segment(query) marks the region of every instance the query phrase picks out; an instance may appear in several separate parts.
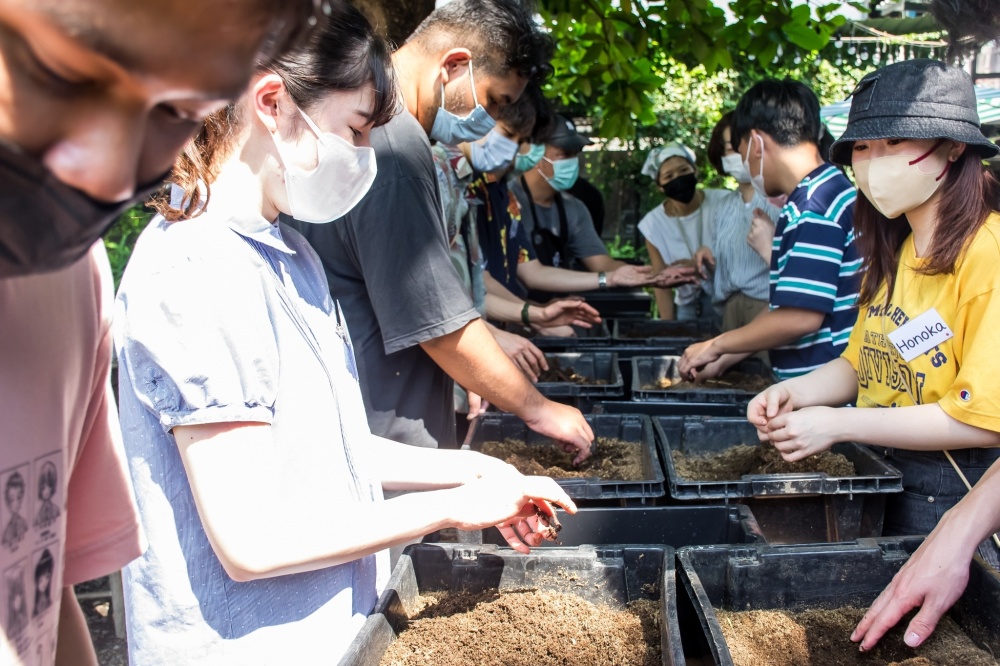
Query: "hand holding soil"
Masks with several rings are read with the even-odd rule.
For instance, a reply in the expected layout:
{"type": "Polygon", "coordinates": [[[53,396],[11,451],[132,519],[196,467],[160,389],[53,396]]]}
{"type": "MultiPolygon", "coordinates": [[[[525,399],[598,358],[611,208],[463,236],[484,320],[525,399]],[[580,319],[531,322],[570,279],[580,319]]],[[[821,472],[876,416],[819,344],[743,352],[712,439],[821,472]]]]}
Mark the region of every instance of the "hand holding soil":
{"type": "Polygon", "coordinates": [[[761,442],[770,441],[770,434],[767,426],[772,418],[792,411],[794,407],[792,400],[792,394],[784,383],[779,383],[766,389],[752,399],[748,405],[747,412],[748,421],[757,428],[759,438],[761,442]]]}
{"type": "Polygon", "coordinates": [[[833,444],[844,439],[838,432],[844,418],[848,416],[842,409],[822,406],[813,406],[775,416],[768,421],[767,430],[769,438],[774,447],[779,450],[786,461],[796,462],[828,450],[833,444]]]}
{"type": "Polygon", "coordinates": [[[534,418],[525,418],[525,423],[534,431],[550,438],[567,453],[574,453],[573,465],[579,465],[591,455],[591,446],[594,440],[594,434],[592,429],[578,409],[549,400],[544,400],[542,407],[534,418]]]}
{"type": "Polygon", "coordinates": [[[547,519],[555,514],[550,504],[558,505],[571,514],[577,511],[576,506],[563,489],[550,478],[524,476],[512,470],[488,475],[447,492],[452,493],[449,499],[452,509],[452,526],[467,531],[482,529],[496,525],[511,547],[519,552],[527,554],[532,546],[538,546],[543,539],[552,535],[553,527],[547,519]],[[543,513],[544,520],[539,521],[539,513],[543,513]]]}
{"type": "Polygon", "coordinates": [[[722,355],[714,349],[713,344],[715,339],[713,339],[693,344],[686,349],[678,364],[678,368],[681,375],[690,379],[694,379],[698,370],[702,367],[718,359],[722,355]]]}

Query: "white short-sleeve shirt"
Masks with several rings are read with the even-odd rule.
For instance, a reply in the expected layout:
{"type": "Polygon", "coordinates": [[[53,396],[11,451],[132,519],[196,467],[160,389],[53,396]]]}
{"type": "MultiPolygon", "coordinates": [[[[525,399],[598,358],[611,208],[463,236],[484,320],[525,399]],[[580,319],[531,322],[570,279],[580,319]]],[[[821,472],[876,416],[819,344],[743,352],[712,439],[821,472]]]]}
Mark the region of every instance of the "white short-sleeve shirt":
{"type": "MultiPolygon", "coordinates": [[[[344,507],[383,499],[366,460],[365,441],[370,435],[358,383],[353,351],[317,256],[298,232],[213,198],[211,210],[191,220],[171,224],[157,217],[141,235],[122,282],[116,303],[115,340],[120,360],[121,414],[126,452],[150,548],[124,572],[131,663],[147,665],[192,663],[233,664],[298,664],[321,659],[336,663],[370,612],[389,572],[385,552],[321,570],[242,583],[230,579],[215,556],[201,524],[171,428],[178,425],[241,421],[269,423],[276,443],[288,450],[281,463],[301,476],[301,484],[327,484],[341,492],[344,507]]],[[[292,497],[273,497],[291,512],[311,512],[292,497]]],[[[318,525],[336,516],[315,515],[318,525]]]]}

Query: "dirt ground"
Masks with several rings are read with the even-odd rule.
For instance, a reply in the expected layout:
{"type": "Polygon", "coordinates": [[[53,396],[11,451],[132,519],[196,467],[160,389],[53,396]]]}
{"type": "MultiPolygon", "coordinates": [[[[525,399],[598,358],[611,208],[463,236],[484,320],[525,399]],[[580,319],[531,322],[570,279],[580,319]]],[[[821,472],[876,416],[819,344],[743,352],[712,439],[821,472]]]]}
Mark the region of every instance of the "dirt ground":
{"type": "Polygon", "coordinates": [[[575,454],[564,452],[558,445],[540,446],[528,445],[523,440],[508,439],[503,442],[483,442],[482,453],[501,459],[517,468],[522,474],[544,476],[555,478],[586,478],[595,477],[603,479],[632,481],[644,479],[647,475],[643,468],[641,442],[628,442],[611,438],[598,438],[592,451],[592,456],[577,467],[573,466],[572,461],[575,454]]]}
{"type": "Polygon", "coordinates": [[[76,594],[81,594],[108,592],[99,598],[80,599],[80,604],[85,614],[98,657],[98,661],[101,666],[128,666],[127,644],[126,639],[117,637],[115,633],[114,622],[111,612],[111,600],[108,578],[104,577],[75,586],[76,594]]]}
{"type": "Polygon", "coordinates": [[[661,664],[658,604],[645,600],[631,603],[627,610],[617,610],[591,603],[575,595],[550,591],[526,590],[496,593],[491,591],[476,595],[467,593],[426,595],[422,599],[426,605],[411,621],[383,657],[382,666],[407,666],[421,664],[436,666],[465,666],[472,663],[481,666],[533,666],[537,664],[576,666],[650,666],[661,664]]]}
{"type": "Polygon", "coordinates": [[[902,637],[912,613],[901,621],[869,652],[860,653],[857,645],[848,638],[867,609],[855,608],[809,610],[793,613],[785,611],[716,611],[722,630],[736,666],[848,666],[852,664],[872,666],[995,666],[998,662],[988,653],[980,649],[950,617],[943,618],[934,633],[920,648],[913,649],[903,644],[902,637]]]}

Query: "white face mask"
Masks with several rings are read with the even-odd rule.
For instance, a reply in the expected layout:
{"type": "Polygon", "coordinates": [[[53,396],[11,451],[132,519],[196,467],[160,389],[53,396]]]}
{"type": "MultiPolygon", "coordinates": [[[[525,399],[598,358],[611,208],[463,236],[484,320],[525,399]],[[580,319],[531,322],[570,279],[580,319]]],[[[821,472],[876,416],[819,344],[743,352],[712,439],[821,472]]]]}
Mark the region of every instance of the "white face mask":
{"type": "Polygon", "coordinates": [[[946,158],[934,155],[943,142],[938,142],[931,150],[915,158],[910,154],[897,154],[859,161],[853,168],[858,187],[873,206],[887,218],[892,219],[917,208],[930,199],[941,185],[951,164],[946,158]]]}
{"type": "Polygon", "coordinates": [[[372,147],[357,147],[335,134],[321,131],[303,111],[299,109],[301,115],[316,137],[317,164],[310,172],[294,165],[283,143],[271,134],[285,169],[285,183],[290,215],[297,220],[308,223],[327,223],[344,216],[363,198],[370,188],[377,174],[376,157],[372,147]]]}
{"type": "Polygon", "coordinates": [[[764,152],[764,146],[762,138],[759,136],[756,137],[761,146],[760,171],[757,176],[751,176],[749,157],[750,157],[752,143],[755,137],[752,133],[748,142],[747,156],[743,159],[743,166],[749,177],[749,181],[753,186],[755,190],[761,197],[766,198],[768,197],[765,187],[763,174],[764,152]]]}
{"type": "Polygon", "coordinates": [[[453,146],[464,143],[477,141],[487,135],[495,126],[495,121],[478,101],[473,74],[472,62],[469,61],[469,77],[475,106],[471,112],[464,117],[460,117],[445,109],[445,93],[444,84],[441,85],[441,105],[437,112],[431,129],[430,138],[445,144],[453,146]]]}
{"type": "Polygon", "coordinates": [[[516,156],[519,149],[518,143],[504,136],[494,129],[486,136],[484,141],[470,144],[470,160],[474,168],[482,172],[491,172],[509,166],[516,156]]]}
{"type": "Polygon", "coordinates": [[[749,173],[744,166],[743,158],[737,153],[730,153],[722,156],[721,160],[724,172],[733,177],[740,183],[749,183],[751,180],[749,173]]]}

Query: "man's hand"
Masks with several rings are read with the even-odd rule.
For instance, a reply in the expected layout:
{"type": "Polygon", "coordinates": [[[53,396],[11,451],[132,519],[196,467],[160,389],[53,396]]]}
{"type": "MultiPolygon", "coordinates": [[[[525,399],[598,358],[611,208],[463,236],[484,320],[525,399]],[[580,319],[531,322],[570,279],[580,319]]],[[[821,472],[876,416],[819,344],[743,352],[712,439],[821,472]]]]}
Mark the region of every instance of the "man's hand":
{"type": "Polygon", "coordinates": [[[529,316],[532,324],[549,328],[570,325],[575,325],[584,328],[591,328],[593,324],[601,323],[601,317],[597,310],[588,304],[581,298],[569,297],[552,301],[544,306],[529,306],[529,316]]]}
{"type": "Polygon", "coordinates": [[[843,439],[839,434],[843,421],[850,416],[844,409],[821,406],[811,406],[770,418],[766,427],[769,439],[787,462],[796,462],[827,450],[835,443],[843,439]]]}
{"type": "Polygon", "coordinates": [[[530,420],[526,419],[526,423],[531,429],[556,441],[568,453],[578,453],[572,462],[577,466],[591,455],[591,446],[594,440],[594,435],[592,429],[578,409],[546,399],[538,411],[538,415],[530,420]]]}
{"type": "Polygon", "coordinates": [[[627,264],[607,273],[608,287],[637,287],[652,284],[654,278],[652,267],[648,266],[639,266],[627,264]]]}
{"type": "Polygon", "coordinates": [[[548,365],[543,352],[525,337],[499,330],[492,330],[493,334],[498,344],[505,354],[513,361],[516,366],[530,378],[532,382],[537,382],[537,378],[540,373],[548,369],[548,365]]]}
{"type": "Polygon", "coordinates": [[[752,218],[750,230],[747,237],[747,243],[769,264],[771,255],[775,228],[775,224],[763,209],[756,207],[752,218]]]}
{"type": "Polygon", "coordinates": [[[679,362],[678,367],[680,374],[689,379],[695,379],[699,370],[719,359],[723,355],[714,346],[715,339],[713,339],[698,343],[693,344],[687,347],[679,362]]]}
{"type": "Polygon", "coordinates": [[[716,260],[710,248],[706,246],[702,246],[694,255],[694,263],[698,273],[703,279],[708,279],[714,271],[716,266],[716,260]]]}

